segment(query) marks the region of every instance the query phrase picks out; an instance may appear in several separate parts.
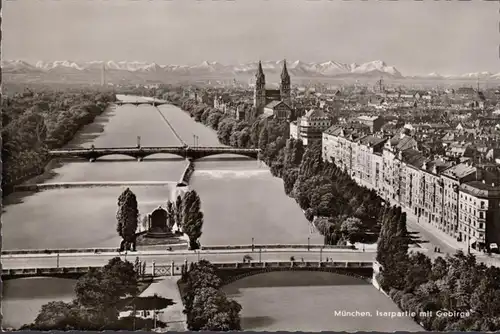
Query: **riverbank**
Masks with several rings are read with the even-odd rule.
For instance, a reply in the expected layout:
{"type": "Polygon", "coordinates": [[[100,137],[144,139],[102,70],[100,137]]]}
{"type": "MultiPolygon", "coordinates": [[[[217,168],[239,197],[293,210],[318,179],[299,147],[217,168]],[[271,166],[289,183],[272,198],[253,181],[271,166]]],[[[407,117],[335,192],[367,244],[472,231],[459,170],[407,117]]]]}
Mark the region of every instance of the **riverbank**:
{"type": "Polygon", "coordinates": [[[32,178],[47,173],[47,166],[50,161],[48,150],[56,148],[60,148],[67,144],[84,126],[94,122],[95,118],[103,113],[115,99],[114,94],[106,94],[93,91],[89,92],[58,94],[54,92],[33,93],[29,92],[22,94],[22,97],[3,97],[7,101],[3,112],[6,117],[3,126],[4,140],[2,148],[3,166],[2,183],[3,197],[10,194],[14,191],[14,187],[32,178]],[[18,110],[27,110],[23,113],[19,113],[18,110]]]}

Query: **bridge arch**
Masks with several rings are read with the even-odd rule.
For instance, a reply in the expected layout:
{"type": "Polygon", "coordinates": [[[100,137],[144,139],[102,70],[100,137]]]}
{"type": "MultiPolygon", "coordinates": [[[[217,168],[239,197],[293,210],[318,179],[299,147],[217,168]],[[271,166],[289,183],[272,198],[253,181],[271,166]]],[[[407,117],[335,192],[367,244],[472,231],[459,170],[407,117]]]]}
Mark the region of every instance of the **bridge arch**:
{"type": "Polygon", "coordinates": [[[373,268],[343,268],[321,267],[302,267],[294,266],[296,267],[289,266],[291,267],[278,267],[256,268],[244,268],[240,271],[236,270],[219,269],[218,273],[222,279],[222,287],[247,277],[273,272],[295,271],[316,272],[324,272],[351,277],[365,281],[370,282],[373,275],[373,268]]]}
{"type": "Polygon", "coordinates": [[[96,161],[104,161],[108,160],[109,161],[122,161],[124,160],[129,161],[135,160],[137,157],[131,154],[121,153],[109,153],[111,154],[107,154],[97,155],[95,158],[96,161]]]}
{"type": "Polygon", "coordinates": [[[259,158],[258,153],[254,152],[237,152],[233,153],[229,152],[221,152],[208,151],[204,152],[190,152],[189,154],[193,160],[196,160],[208,157],[216,156],[221,155],[227,156],[229,155],[235,157],[244,157],[256,160],[259,158]]]}
{"type": "Polygon", "coordinates": [[[150,152],[152,153],[147,153],[142,156],[145,160],[147,160],[152,161],[161,159],[176,160],[185,160],[186,153],[182,152],[173,152],[169,153],[159,152],[150,152]]]}

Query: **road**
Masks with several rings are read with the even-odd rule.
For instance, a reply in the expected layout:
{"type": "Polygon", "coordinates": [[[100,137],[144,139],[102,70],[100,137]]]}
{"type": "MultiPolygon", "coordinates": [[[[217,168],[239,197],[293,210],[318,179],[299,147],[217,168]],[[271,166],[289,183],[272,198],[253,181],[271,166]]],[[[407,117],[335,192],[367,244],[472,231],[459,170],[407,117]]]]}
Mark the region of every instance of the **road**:
{"type": "MultiPolygon", "coordinates": [[[[327,257],[331,261],[350,261],[355,262],[374,261],[376,252],[326,250],[322,252],[318,250],[309,250],[311,251],[297,249],[291,250],[274,250],[258,252],[249,249],[227,252],[216,251],[188,252],[137,252],[125,254],[121,254],[120,258],[133,262],[137,256],[141,261],[145,261],[149,267],[153,260],[156,265],[167,265],[174,261],[174,263],[194,262],[203,259],[213,262],[223,263],[224,262],[242,262],[244,255],[250,255],[253,261],[271,262],[274,261],[288,261],[292,255],[296,261],[319,261],[321,256],[321,261],[327,261],[327,257]]],[[[2,256],[2,261],[3,269],[51,268],[58,267],[73,267],[104,266],[112,258],[116,257],[118,253],[104,253],[100,254],[88,253],[82,253],[78,254],[61,254],[58,259],[57,254],[31,254],[27,256],[12,255],[2,256]]]]}

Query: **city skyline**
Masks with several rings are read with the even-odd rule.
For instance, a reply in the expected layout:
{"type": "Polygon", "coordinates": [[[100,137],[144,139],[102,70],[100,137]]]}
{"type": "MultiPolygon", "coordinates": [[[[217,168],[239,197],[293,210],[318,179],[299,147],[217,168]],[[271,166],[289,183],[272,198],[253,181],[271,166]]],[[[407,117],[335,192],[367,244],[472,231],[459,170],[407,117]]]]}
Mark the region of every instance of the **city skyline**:
{"type": "Polygon", "coordinates": [[[257,60],[272,60],[285,58],[291,61],[298,59],[305,62],[322,62],[331,60],[344,63],[362,63],[380,59],[407,75],[418,75],[436,72],[444,75],[486,71],[498,73],[498,28],[497,11],[494,2],[380,2],[288,1],[253,1],[245,0],[217,2],[212,1],[184,2],[177,1],[123,2],[112,0],[105,2],[7,2],[4,6],[4,59],[18,59],[30,62],[64,60],[83,61],[102,60],[155,62],[159,64],[198,64],[205,60],[229,64],[245,63],[257,60]]]}

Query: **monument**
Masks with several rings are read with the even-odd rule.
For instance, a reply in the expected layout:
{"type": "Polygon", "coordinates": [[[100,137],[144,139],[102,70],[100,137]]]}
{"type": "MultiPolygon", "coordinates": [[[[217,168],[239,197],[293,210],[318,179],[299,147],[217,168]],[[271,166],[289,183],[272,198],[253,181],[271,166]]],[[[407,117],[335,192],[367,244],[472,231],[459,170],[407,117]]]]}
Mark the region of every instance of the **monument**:
{"type": "Polygon", "coordinates": [[[174,225],[174,219],[173,215],[160,206],[152,212],[147,216],[147,231],[146,236],[153,238],[164,238],[173,236],[172,229],[174,225]]]}

